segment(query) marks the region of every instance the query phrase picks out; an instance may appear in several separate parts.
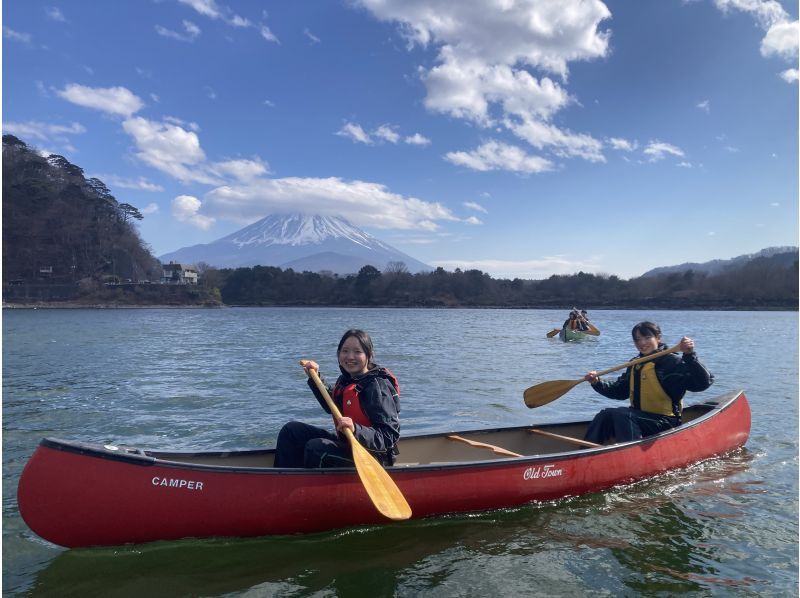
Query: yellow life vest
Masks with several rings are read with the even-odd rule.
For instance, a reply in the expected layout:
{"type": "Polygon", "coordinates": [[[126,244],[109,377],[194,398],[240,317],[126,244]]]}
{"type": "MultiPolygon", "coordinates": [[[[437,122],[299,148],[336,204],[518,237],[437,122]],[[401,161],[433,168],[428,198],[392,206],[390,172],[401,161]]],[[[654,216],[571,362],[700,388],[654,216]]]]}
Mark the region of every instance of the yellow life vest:
{"type": "Polygon", "coordinates": [[[629,396],[632,408],[634,405],[634,384],[638,373],[639,387],[640,410],[672,417],[679,416],[682,410],[682,401],[678,402],[679,414],[674,413],[672,400],[662,387],[656,375],[655,366],[653,361],[642,364],[638,364],[634,366],[630,376],[630,387],[629,396]]]}

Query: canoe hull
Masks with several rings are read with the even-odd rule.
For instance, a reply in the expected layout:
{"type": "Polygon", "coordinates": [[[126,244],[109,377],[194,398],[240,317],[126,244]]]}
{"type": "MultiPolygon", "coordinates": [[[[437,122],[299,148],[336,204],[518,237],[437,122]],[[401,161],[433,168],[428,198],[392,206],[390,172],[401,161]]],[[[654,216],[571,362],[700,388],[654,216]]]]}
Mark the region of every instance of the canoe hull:
{"type": "MultiPolygon", "coordinates": [[[[355,472],[348,469],[318,470],[199,466],[155,459],[133,449],[115,449],[44,439],[27,464],[18,485],[19,512],[30,528],[42,538],[68,548],[221,536],[257,536],[315,532],[358,525],[388,523],[373,507],[355,472]]],[[[507,507],[587,493],[648,477],[731,451],[745,444],[750,431],[750,410],[743,392],[722,396],[708,415],[664,434],[639,441],[586,450],[450,464],[435,464],[389,468],[390,474],[413,509],[413,518],[507,507]]]]}
{"type": "Polygon", "coordinates": [[[566,329],[562,328],[559,333],[559,339],[565,342],[583,340],[588,336],[586,332],[577,330],[566,329]]]}

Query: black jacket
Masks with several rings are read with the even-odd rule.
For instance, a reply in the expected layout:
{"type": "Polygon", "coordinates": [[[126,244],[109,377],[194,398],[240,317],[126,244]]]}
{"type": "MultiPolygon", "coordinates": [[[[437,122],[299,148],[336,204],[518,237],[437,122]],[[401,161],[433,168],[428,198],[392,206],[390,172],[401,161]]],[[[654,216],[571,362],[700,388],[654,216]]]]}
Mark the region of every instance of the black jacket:
{"type": "MultiPolygon", "coordinates": [[[[671,399],[676,417],[680,417],[680,402],[687,391],[698,392],[705,390],[713,383],[714,377],[697,358],[696,353],[684,354],[680,356],[674,352],[658,358],[654,361],[656,376],[663,389],[671,399]]],[[[630,393],[630,376],[634,368],[630,367],[612,383],[602,380],[592,386],[594,390],[606,397],[619,400],[629,399],[630,393]]],[[[633,407],[639,409],[639,385],[635,379],[634,388],[633,407]]],[[[658,348],[660,352],[668,347],[662,343],[658,348]]],[[[644,357],[641,353],[636,358],[644,357]]]]}
{"type": "MultiPolygon", "coordinates": [[[[355,431],[354,435],[360,444],[372,452],[393,463],[392,455],[397,455],[396,444],[400,437],[399,406],[399,393],[394,384],[393,377],[385,368],[376,365],[371,369],[359,377],[352,377],[340,368],[342,373],[337,380],[337,385],[343,387],[355,382],[360,404],[371,423],[371,428],[354,422],[355,431]]],[[[313,380],[309,379],[307,383],[326,412],[331,412],[313,380]]],[[[334,395],[332,386],[325,384],[330,394],[341,413],[342,409],[341,398],[334,395]]]]}

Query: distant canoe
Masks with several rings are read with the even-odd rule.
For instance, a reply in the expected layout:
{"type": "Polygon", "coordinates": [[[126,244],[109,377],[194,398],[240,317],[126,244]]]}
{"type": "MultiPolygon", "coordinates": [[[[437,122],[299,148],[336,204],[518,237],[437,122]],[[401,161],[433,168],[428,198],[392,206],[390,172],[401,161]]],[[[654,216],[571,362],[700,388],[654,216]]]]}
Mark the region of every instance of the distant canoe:
{"type": "Polygon", "coordinates": [[[570,341],[576,341],[585,339],[589,335],[584,331],[567,329],[563,327],[559,332],[559,339],[565,342],[570,341]]]}
{"type": "MultiPolygon", "coordinates": [[[[273,469],[274,449],[197,452],[152,451],[129,447],[71,442],[49,438],[42,441],[26,465],[19,482],[17,495],[20,514],[32,531],[49,541],[69,548],[209,537],[239,537],[305,533],[389,522],[376,511],[353,468],[323,469],[273,469]]],[[[638,441],[587,448],[582,440],[588,421],[410,436],[400,439],[400,459],[388,471],[412,508],[413,518],[510,507],[588,493],[639,480],[732,451],[744,445],[750,432],[750,408],[741,390],[685,408],[682,426],[638,441]]]]}

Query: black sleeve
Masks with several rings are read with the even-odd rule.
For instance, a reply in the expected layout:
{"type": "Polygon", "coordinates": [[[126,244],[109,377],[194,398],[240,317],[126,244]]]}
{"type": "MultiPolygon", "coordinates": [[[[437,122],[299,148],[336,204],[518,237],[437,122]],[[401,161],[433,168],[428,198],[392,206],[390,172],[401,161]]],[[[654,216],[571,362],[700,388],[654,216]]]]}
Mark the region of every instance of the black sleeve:
{"type": "MultiPolygon", "coordinates": [[[[331,411],[319,390],[313,380],[309,377],[307,380],[307,383],[316,398],[322,407],[327,413],[331,413],[331,411]]],[[[327,390],[329,395],[333,400],[333,387],[327,384],[322,376],[319,377],[321,381],[327,390]]],[[[341,412],[341,405],[337,405],[337,406],[341,412]]]]}
{"type": "Polygon", "coordinates": [[[698,392],[708,389],[713,383],[714,377],[700,361],[694,352],[689,354],[684,354],[680,366],[677,368],[682,380],[685,390],[693,392],[698,392]]]}
{"type": "Polygon", "coordinates": [[[372,378],[364,388],[360,390],[359,399],[362,408],[372,424],[371,428],[355,424],[355,438],[364,446],[371,451],[382,452],[392,449],[400,437],[400,426],[397,400],[395,399],[396,391],[390,382],[382,378],[372,378]]]}
{"type": "Polygon", "coordinates": [[[625,372],[614,381],[610,382],[601,379],[597,384],[592,385],[593,389],[600,394],[608,398],[619,400],[629,399],[630,393],[630,376],[631,368],[627,368],[625,372]]]}

